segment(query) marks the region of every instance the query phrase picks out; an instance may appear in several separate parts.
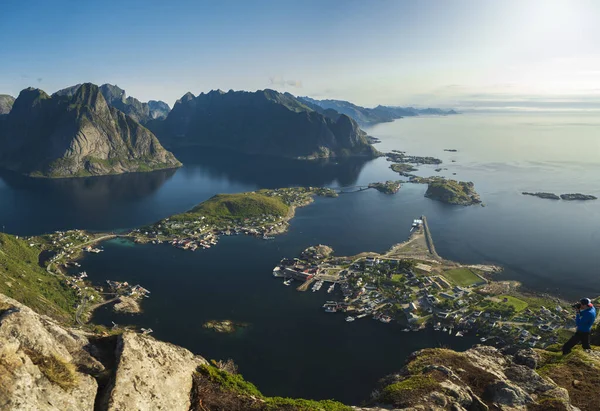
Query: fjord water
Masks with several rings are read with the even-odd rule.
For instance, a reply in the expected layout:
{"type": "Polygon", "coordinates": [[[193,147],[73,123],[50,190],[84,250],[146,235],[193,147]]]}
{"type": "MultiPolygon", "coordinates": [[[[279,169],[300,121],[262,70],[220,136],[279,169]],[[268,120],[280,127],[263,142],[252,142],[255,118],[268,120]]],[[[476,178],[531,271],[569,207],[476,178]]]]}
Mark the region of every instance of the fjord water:
{"type": "MultiPolygon", "coordinates": [[[[458,116],[410,118],[369,128],[369,134],[382,139],[379,150],[403,149],[410,154],[437,156],[444,161],[440,175],[473,182],[487,207],[453,207],[423,198],[426,186],[405,184],[397,195],[388,196],[372,190],[342,195],[336,199],[318,199],[313,205],[299,210],[288,233],[270,242],[244,237],[226,237],[213,249],[191,253],[169,247],[113,242],[105,243],[105,253],[86,256],[82,265],[96,284],[108,279],[138,282],[152,291],[141,316],[117,316],[104,307],[94,317],[101,323],[130,323],[153,328],[156,337],[179,344],[209,358],[234,358],[242,372],[267,394],[320,398],[333,397],[353,403],[363,399],[381,376],[400,368],[405,355],[417,348],[441,345],[462,349],[473,341],[430,332],[402,333],[397,325],[386,325],[367,319],[345,324],[342,316],[323,313],[319,306],[329,297],[326,293],[298,293],[271,277],[271,269],[282,256],[295,256],[306,246],[319,243],[331,245],[340,256],[367,250],[384,251],[393,244],[405,240],[413,217],[427,214],[439,255],[468,263],[498,263],[506,268],[500,279],[517,279],[533,290],[553,292],[571,299],[600,294],[600,253],[600,202],[553,201],[520,195],[522,191],[579,192],[600,196],[600,116],[589,114],[529,114],[493,115],[471,114],[458,116]],[[204,320],[229,319],[251,324],[234,335],[216,335],[200,328],[204,320]]],[[[386,159],[309,163],[200,150],[196,152],[176,153],[185,166],[177,171],[70,180],[28,180],[8,174],[0,176],[0,223],[15,234],[31,234],[66,228],[109,230],[135,227],[187,209],[217,193],[296,185],[351,186],[397,178],[386,159]]],[[[422,166],[418,175],[436,175],[434,166],[422,166]]]]}

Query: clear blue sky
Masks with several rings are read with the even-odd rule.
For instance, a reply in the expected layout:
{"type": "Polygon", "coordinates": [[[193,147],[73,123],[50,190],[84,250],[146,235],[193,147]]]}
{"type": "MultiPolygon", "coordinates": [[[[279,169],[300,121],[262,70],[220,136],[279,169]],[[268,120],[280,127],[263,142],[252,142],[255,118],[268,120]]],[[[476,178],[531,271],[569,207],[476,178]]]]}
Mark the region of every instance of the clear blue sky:
{"type": "Polygon", "coordinates": [[[116,84],[141,100],[162,99],[171,104],[189,90],[195,94],[217,88],[254,90],[268,87],[318,98],[342,98],[367,106],[379,104],[405,104],[453,106],[509,104],[514,101],[542,101],[546,104],[599,101],[600,88],[600,0],[461,0],[385,1],[381,0],[259,1],[153,1],[149,0],[55,1],[3,0],[0,11],[0,92],[14,95],[27,86],[39,87],[50,93],[67,86],[83,82],[116,84]]]}

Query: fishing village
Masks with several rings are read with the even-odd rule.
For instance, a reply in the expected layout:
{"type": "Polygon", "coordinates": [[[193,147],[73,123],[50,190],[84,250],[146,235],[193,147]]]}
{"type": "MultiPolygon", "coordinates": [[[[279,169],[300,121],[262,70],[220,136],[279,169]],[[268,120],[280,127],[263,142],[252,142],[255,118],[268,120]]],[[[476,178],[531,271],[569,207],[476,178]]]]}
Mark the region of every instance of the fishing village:
{"type": "Polygon", "coordinates": [[[517,282],[497,281],[492,278],[501,275],[501,267],[486,265],[464,265],[443,259],[437,254],[426,217],[422,216],[413,221],[408,241],[393,246],[386,254],[367,252],[351,257],[334,257],[332,248],[322,245],[308,247],[298,258],[283,258],[273,271],[273,277],[282,279],[285,286],[294,285],[298,291],[318,292],[324,287],[328,295],[323,307],[324,313],[343,313],[344,320],[350,323],[368,317],[385,324],[398,323],[404,332],[415,331],[428,327],[460,337],[475,332],[482,342],[500,346],[511,344],[522,346],[541,347],[556,343],[574,328],[572,311],[566,303],[552,296],[526,293],[517,282]]]}

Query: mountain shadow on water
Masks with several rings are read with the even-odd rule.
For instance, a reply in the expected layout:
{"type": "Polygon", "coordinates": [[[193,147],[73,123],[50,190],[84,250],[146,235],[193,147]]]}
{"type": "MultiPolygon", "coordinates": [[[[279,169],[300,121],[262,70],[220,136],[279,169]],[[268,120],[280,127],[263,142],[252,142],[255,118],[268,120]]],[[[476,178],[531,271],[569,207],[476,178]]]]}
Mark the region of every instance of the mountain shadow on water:
{"type": "Polygon", "coordinates": [[[198,148],[187,148],[183,150],[173,150],[185,165],[180,172],[184,173],[194,173],[199,169],[205,172],[212,178],[226,178],[233,182],[256,185],[262,188],[274,188],[292,186],[316,186],[331,185],[350,186],[355,184],[363,168],[371,159],[364,157],[349,157],[332,160],[326,159],[307,161],[281,158],[270,156],[252,155],[244,154],[229,150],[198,148]]]}

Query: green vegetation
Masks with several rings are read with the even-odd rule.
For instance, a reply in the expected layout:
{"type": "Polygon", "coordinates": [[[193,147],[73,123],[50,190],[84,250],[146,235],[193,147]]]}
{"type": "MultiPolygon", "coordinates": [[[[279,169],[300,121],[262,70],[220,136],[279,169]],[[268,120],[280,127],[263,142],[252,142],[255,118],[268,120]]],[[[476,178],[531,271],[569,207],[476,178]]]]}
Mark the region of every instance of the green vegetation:
{"type": "Polygon", "coordinates": [[[425,196],[429,198],[449,204],[460,205],[469,205],[481,203],[478,195],[474,189],[474,184],[470,182],[461,182],[454,180],[448,180],[441,178],[438,178],[429,180],[428,187],[425,196]]]}
{"type": "Polygon", "coordinates": [[[72,320],[78,300],[76,293],[62,282],[60,278],[49,273],[39,266],[39,250],[31,246],[23,240],[7,234],[0,234],[0,292],[28,306],[39,313],[49,315],[64,320],[72,320]]]}
{"type": "Polygon", "coordinates": [[[329,400],[318,401],[277,397],[266,397],[252,384],[248,382],[239,374],[226,371],[210,365],[202,365],[194,377],[195,387],[192,399],[192,409],[217,409],[273,411],[277,410],[312,411],[320,410],[325,411],[352,411],[351,407],[335,401],[329,400]],[[200,403],[202,407],[196,407],[196,402],[200,403]]]}
{"type": "Polygon", "coordinates": [[[586,353],[580,348],[576,347],[570,354],[563,356],[561,352],[553,352],[540,350],[536,350],[542,359],[538,364],[538,374],[549,377],[560,386],[566,389],[569,393],[572,404],[581,409],[600,409],[600,396],[598,396],[598,383],[600,380],[600,361],[597,356],[593,356],[586,353]]]}
{"type": "Polygon", "coordinates": [[[443,275],[449,279],[452,282],[460,286],[470,286],[479,283],[483,281],[469,269],[465,267],[448,270],[443,272],[443,275]]]}
{"type": "Polygon", "coordinates": [[[439,387],[439,383],[435,379],[428,375],[415,375],[401,381],[393,383],[387,386],[382,390],[381,401],[392,404],[395,406],[402,407],[410,406],[412,401],[420,398],[424,395],[433,391],[439,387]]]}
{"type": "Polygon", "coordinates": [[[528,307],[528,303],[524,301],[513,296],[507,295],[501,295],[496,298],[500,299],[501,303],[504,304],[509,305],[513,307],[516,313],[520,312],[524,310],[528,307]]]}
{"type": "Polygon", "coordinates": [[[404,176],[409,173],[416,171],[417,171],[417,169],[411,165],[406,163],[393,163],[390,167],[393,171],[398,173],[404,176]]]}
{"type": "Polygon", "coordinates": [[[369,184],[368,187],[370,188],[374,188],[379,191],[385,194],[394,194],[398,192],[401,186],[400,181],[387,181],[384,183],[380,182],[374,183],[369,184]]]}
{"type": "Polygon", "coordinates": [[[273,215],[281,217],[286,216],[289,211],[289,207],[279,198],[266,196],[266,195],[253,192],[248,193],[234,194],[219,194],[200,204],[188,212],[172,216],[170,219],[174,221],[196,219],[202,216],[216,220],[236,220],[248,218],[260,217],[264,215],[273,215]]]}
{"type": "Polygon", "coordinates": [[[76,370],[74,365],[59,358],[52,354],[48,356],[36,353],[29,353],[29,356],[32,361],[49,380],[66,390],[75,387],[77,384],[77,379],[76,370]]]}

